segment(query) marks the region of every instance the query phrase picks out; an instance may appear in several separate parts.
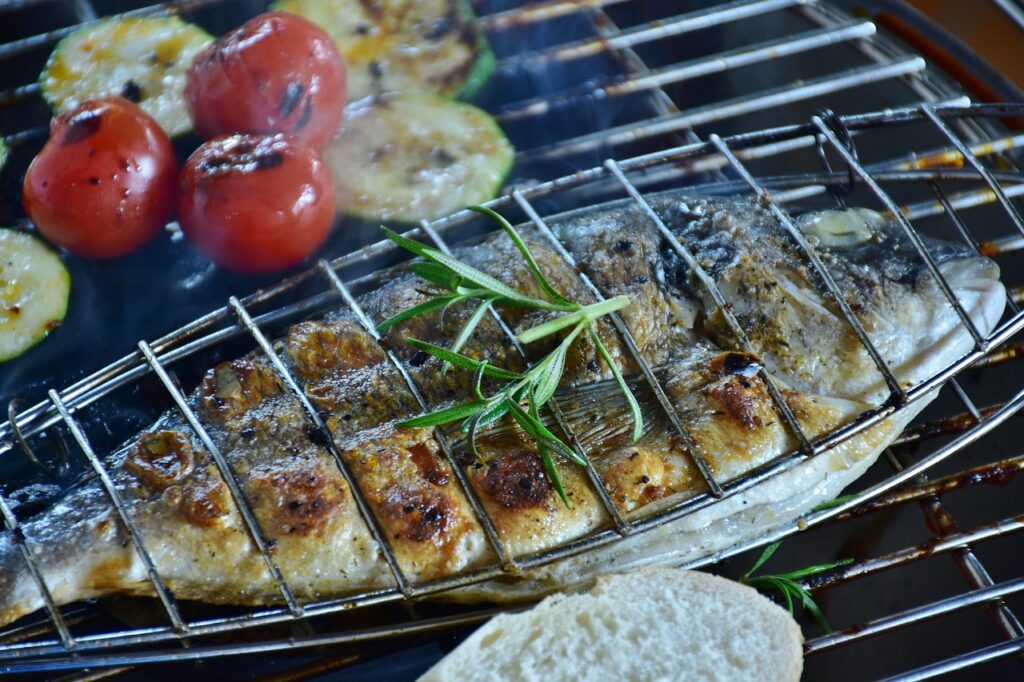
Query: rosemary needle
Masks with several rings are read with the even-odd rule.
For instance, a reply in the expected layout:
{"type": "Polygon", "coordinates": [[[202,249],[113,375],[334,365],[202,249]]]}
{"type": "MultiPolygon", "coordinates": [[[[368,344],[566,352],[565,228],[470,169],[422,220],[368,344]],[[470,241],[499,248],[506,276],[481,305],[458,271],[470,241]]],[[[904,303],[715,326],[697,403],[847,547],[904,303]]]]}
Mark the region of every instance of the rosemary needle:
{"type": "Polygon", "coordinates": [[[789,611],[794,612],[795,604],[799,604],[812,615],[823,632],[830,633],[831,629],[821,610],[813,599],[809,590],[798,580],[826,572],[838,567],[850,564],[854,560],[849,558],[830,563],[811,566],[785,573],[755,576],[751,575],[757,570],[773,555],[781,544],[780,540],[765,547],[761,554],[748,571],[740,577],[739,582],[763,591],[773,591],[780,595],[789,611]]]}
{"type": "Polygon", "coordinates": [[[587,464],[564,440],[550,431],[539,418],[540,410],[554,395],[562,379],[569,350],[578,337],[586,336],[591,340],[626,398],[633,419],[633,441],[639,440],[643,433],[643,420],[639,404],[593,326],[596,320],[630,305],[629,297],[620,296],[590,304],[581,304],[567,299],[545,278],[527,244],[509,222],[489,208],[469,207],[496,220],[518,250],[543,297],[526,295],[495,278],[451,256],[382,227],[384,235],[400,247],[424,259],[410,264],[410,270],[422,279],[441,288],[443,292],[396,314],[377,326],[381,332],[414,317],[468,301],[476,301],[477,305],[449,349],[411,337],[407,342],[442,361],[444,371],[453,366],[475,373],[475,399],[400,422],[399,428],[430,427],[460,421],[473,453],[477,455],[476,436],[479,429],[508,416],[533,440],[549,480],[565,504],[569,506],[568,497],[552,457],[556,453],[581,466],[587,464]],[[564,331],[564,336],[555,348],[523,373],[511,372],[459,352],[494,305],[551,311],[556,314],[553,318],[517,334],[517,339],[526,345],[564,331]],[[485,396],[480,388],[485,376],[504,383],[493,395],[485,396]]]}

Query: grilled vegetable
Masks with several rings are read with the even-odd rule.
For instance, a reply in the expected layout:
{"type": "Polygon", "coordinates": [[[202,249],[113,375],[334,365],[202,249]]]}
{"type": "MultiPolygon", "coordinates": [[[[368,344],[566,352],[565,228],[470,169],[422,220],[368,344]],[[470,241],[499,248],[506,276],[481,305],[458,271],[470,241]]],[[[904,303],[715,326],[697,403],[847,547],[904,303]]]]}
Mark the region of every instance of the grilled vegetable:
{"type": "Polygon", "coordinates": [[[335,140],[323,151],[334,178],[339,208],[367,218],[409,222],[441,216],[468,205],[486,202],[497,193],[514,160],[513,149],[496,123],[488,114],[471,105],[453,102],[431,94],[410,92],[385,94],[350,106],[335,140]]]}
{"type": "Polygon", "coordinates": [[[28,168],[23,185],[23,201],[27,214],[46,238],[77,255],[96,258],[116,257],[136,250],[157,235],[171,215],[177,174],[177,160],[170,140],[155,120],[134,104],[117,96],[88,101],[53,120],[50,139],[28,168]]]}
{"type": "Polygon", "coordinates": [[[39,240],[30,235],[9,229],[0,229],[0,362],[19,356],[42,339],[59,325],[65,316],[70,290],[70,277],[59,257],[39,240]]]}
{"type": "Polygon", "coordinates": [[[9,152],[7,145],[3,137],[0,137],[0,174],[3,170],[5,168],[9,152]]]}
{"type": "Polygon", "coordinates": [[[197,132],[205,138],[237,132],[265,133],[288,133],[303,142],[318,146],[326,143],[337,129],[345,104],[345,66],[330,37],[319,27],[298,16],[282,13],[269,13],[258,16],[208,46],[198,54],[188,74],[185,95],[197,132]]]}
{"type": "Polygon", "coordinates": [[[45,98],[58,113],[68,111],[86,100],[104,95],[117,95],[137,103],[158,121],[168,135],[175,136],[188,132],[192,127],[183,96],[185,77],[194,57],[213,38],[205,31],[176,17],[171,16],[110,19],[87,25],[66,37],[54,49],[40,77],[40,85],[45,98]]]}
{"type": "Polygon", "coordinates": [[[273,5],[274,9],[302,15],[325,29],[334,40],[348,67],[348,98],[351,102],[382,91],[423,90],[449,97],[470,98],[487,79],[494,67],[494,56],[476,23],[472,10],[464,0],[388,0],[367,2],[362,0],[280,0],[273,5]]]}
{"type": "Polygon", "coordinates": [[[287,268],[303,260],[325,240],[335,217],[335,200],[329,171],[316,150],[295,143],[285,135],[269,136],[238,134],[216,138],[204,144],[189,158],[182,173],[178,201],[178,217],[185,236],[204,255],[225,268],[246,273],[263,273],[287,268]]]}

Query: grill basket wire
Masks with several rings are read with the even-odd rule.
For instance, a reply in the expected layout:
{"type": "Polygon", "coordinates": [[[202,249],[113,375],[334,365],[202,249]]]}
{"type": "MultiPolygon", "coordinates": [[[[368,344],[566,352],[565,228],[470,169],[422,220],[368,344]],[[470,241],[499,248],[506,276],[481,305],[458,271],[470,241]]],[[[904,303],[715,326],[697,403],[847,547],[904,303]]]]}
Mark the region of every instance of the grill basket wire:
{"type": "MultiPolygon", "coordinates": [[[[64,629],[68,645],[79,653],[79,660],[61,656],[65,644],[54,639],[5,646],[0,652],[14,666],[23,665],[35,668],[88,663],[122,664],[154,659],[164,660],[338,641],[348,641],[443,627],[477,618],[480,614],[451,618],[417,621],[401,626],[370,631],[317,635],[251,644],[207,647],[200,643],[203,635],[258,624],[323,614],[334,610],[430,594],[472,581],[500,575],[507,568],[499,565],[471,574],[418,585],[401,580],[396,588],[339,600],[302,605],[297,613],[288,609],[266,609],[238,618],[183,622],[170,599],[165,602],[169,627],[74,638],[64,629]],[[127,645],[173,640],[186,632],[193,640],[192,648],[145,652],[112,653],[108,650],[127,645]]],[[[878,180],[892,183],[977,180],[984,182],[987,174],[996,197],[1003,187],[988,173],[928,169],[904,171],[895,178],[883,171],[870,172],[847,148],[833,130],[842,125],[853,139],[895,119],[932,124],[962,117],[1007,115],[1024,112],[1024,106],[933,107],[924,104],[920,108],[844,119],[815,117],[810,124],[727,138],[715,136],[707,143],[692,143],[661,154],[618,162],[610,161],[603,167],[573,178],[515,191],[491,203],[492,208],[507,210],[517,204],[533,213],[536,225],[546,234],[544,223],[531,202],[549,192],[565,191],[572,186],[612,178],[641,206],[647,206],[643,195],[628,176],[644,168],[716,156],[726,159],[749,188],[767,201],[770,209],[788,221],[786,211],[765,188],[778,182],[749,175],[739,156],[746,150],[772,145],[785,149],[785,142],[818,130],[818,143],[840,149],[857,177],[869,186],[884,206],[893,200],[874,183],[878,180]]],[[[950,379],[954,373],[985,357],[986,350],[1010,339],[1024,326],[1024,316],[1013,312],[989,337],[979,338],[974,350],[947,370],[919,386],[894,391],[892,402],[810,445],[810,451],[792,453],[749,476],[720,484],[725,494],[733,494],[817,454],[894,412],[897,405],[918,399],[950,379]]],[[[899,463],[899,472],[836,508],[812,513],[796,524],[780,529],[773,537],[780,537],[802,527],[813,526],[856,508],[860,502],[911,480],[1006,420],[1024,404],[1024,390],[957,438],[908,466],[899,463]]],[[[884,631],[911,618],[929,616],[981,603],[1024,589],[1024,579],[979,586],[953,599],[931,604],[924,611],[890,616],[863,629],[844,631],[808,642],[808,652],[816,652],[884,631]]],[[[622,525],[552,551],[514,559],[516,568],[524,569],[616,539],[621,534],[636,533],[714,502],[715,495],[708,493],[656,515],[637,517],[622,525]]],[[[129,361],[134,368],[155,370],[179,406],[187,410],[166,366],[205,345],[217,343],[223,335],[214,332],[177,346],[190,330],[185,330],[151,344],[140,343],[141,359],[134,355],[129,361]]],[[[52,390],[49,404],[35,420],[17,421],[26,436],[47,426],[47,421],[61,420],[86,454],[93,452],[86,435],[67,409],[75,397],[64,398],[52,390]]],[[[1024,522],[1015,518],[949,535],[926,550],[933,554],[967,549],[976,542],[1018,530],[1024,522]]],[[[240,321],[231,331],[244,330],[268,354],[275,352],[258,324],[246,310],[256,302],[271,303],[264,292],[244,301],[233,299],[215,315],[240,321]]],[[[365,318],[342,275],[345,261],[354,262],[355,256],[344,257],[333,263],[324,263],[281,286],[291,286],[302,277],[321,275],[343,301],[365,318]]],[[[846,580],[919,558],[922,548],[915,548],[856,564],[831,580],[846,580]]],[[[443,235],[470,217],[463,212],[450,218],[423,224],[408,234],[437,241],[439,246],[448,247],[443,235]]],[[[1000,645],[999,652],[1017,650],[1022,644],[1015,615],[1004,605],[995,605],[1012,638],[1000,645]]],[[[804,183],[812,181],[843,188],[850,180],[833,172],[797,178],[804,183]]],[[[945,197],[950,206],[962,205],[972,192],[959,192],[945,197]]],[[[1024,183],[1024,176],[1000,173],[1009,188],[1024,183]]],[[[707,559],[718,559],[749,547],[750,542],[707,559]]],[[[958,392],[968,410],[978,411],[963,389],[958,392]]],[[[283,365],[275,361],[285,383],[294,384],[283,365]]],[[[106,383],[122,383],[128,373],[123,371],[106,383]]],[[[976,657],[994,655],[991,649],[971,654],[976,657]]],[[[202,428],[191,414],[190,421],[202,434],[202,428]]],[[[376,244],[367,249],[384,250],[388,245],[376,244]]],[[[904,492],[901,499],[912,499],[915,494],[904,492]]],[[[103,466],[90,455],[99,473],[103,466]]],[[[894,203],[894,215],[904,215],[894,203]]],[[[160,584],[158,574],[153,573],[154,584],[160,584]]],[[[922,485],[922,495],[931,489],[922,485]]],[[[97,393],[111,388],[99,386],[97,393]]],[[[1014,225],[1009,215],[1005,223],[1014,225]]],[[[108,489],[116,497],[112,484],[108,489]]]]}
{"type": "MultiPolygon", "coordinates": [[[[700,140],[694,128],[892,78],[901,78],[919,98],[936,103],[949,95],[922,63],[874,37],[871,22],[852,22],[824,4],[775,1],[740,2],[689,12],[662,23],[619,29],[605,10],[626,0],[549,2],[524,10],[494,13],[481,19],[492,33],[586,11],[599,36],[508,60],[514,65],[581,59],[595,52],[612,51],[630,75],[616,83],[528,100],[497,112],[504,123],[542,116],[600,91],[605,98],[644,94],[655,115],[616,127],[601,136],[585,135],[521,152],[519,162],[526,166],[647,142],[662,150],[670,140],[685,144],[515,190],[491,203],[497,211],[518,211],[552,241],[542,204],[615,194],[635,200],[660,231],[667,232],[643,198],[648,189],[709,179],[717,180],[707,190],[758,193],[794,236],[799,236],[786,216],[787,203],[826,193],[841,201],[846,190],[866,188],[877,207],[916,222],[941,213],[967,241],[989,255],[1010,254],[1024,245],[1024,227],[1012,204],[1024,185],[1003,154],[1020,143],[1019,136],[985,136],[996,116],[1021,115],[1021,107],[923,105],[871,115],[837,117],[824,112],[803,125],[700,140]],[[877,64],[682,112],[663,87],[757,62],[771,55],[800,54],[838,42],[853,40],[857,50],[877,64]],[[816,31],[661,68],[647,68],[637,51],[650,41],[673,39],[699,29],[778,11],[800,12],[822,26],[816,31]],[[932,127],[936,149],[905,158],[862,164],[856,150],[873,137],[912,125],[932,127]],[[799,175],[772,177],[753,169],[816,149],[823,166],[799,175]],[[1003,209],[997,221],[998,238],[977,238],[961,216],[967,210],[990,202],[1003,209]],[[926,188],[932,196],[898,206],[893,196],[907,188],[926,188]]],[[[485,571],[426,584],[409,584],[384,541],[379,543],[396,577],[396,588],[313,604],[297,604],[253,520],[249,519],[250,534],[278,581],[286,607],[217,618],[186,619],[154,569],[150,572],[167,624],[81,635],[71,631],[89,623],[90,609],[58,609],[36,571],[50,622],[16,627],[0,640],[0,661],[10,670],[40,670],[87,665],[119,665],[365,641],[477,622],[491,613],[477,611],[438,618],[414,618],[398,625],[340,632],[319,632],[316,617],[344,610],[420,597],[514,570],[523,570],[660,524],[757,483],[885,418],[894,408],[948,382],[966,414],[907,431],[901,445],[920,444],[943,430],[962,434],[911,461],[902,449],[888,456],[896,471],[836,508],[815,512],[773,534],[697,562],[703,565],[804,528],[843,520],[915,500],[925,501],[940,533],[937,541],[863,560],[812,585],[818,590],[919,560],[923,556],[949,552],[968,577],[969,591],[809,641],[808,653],[823,652],[956,610],[985,604],[1005,639],[906,674],[920,678],[1013,653],[1024,647],[1019,620],[1002,600],[1023,590],[1019,577],[995,584],[972,549],[975,544],[1020,531],[1021,520],[1012,518],[959,530],[932,495],[1016,471],[1017,459],[928,483],[922,472],[956,454],[1003,423],[1021,407],[1024,394],[1015,394],[1003,404],[980,409],[952,376],[973,364],[992,364],[1017,356],[1009,342],[1024,322],[1014,307],[1000,326],[963,359],[922,385],[904,391],[894,384],[894,402],[811,444],[780,399],[776,407],[805,447],[740,480],[719,483],[708,476],[709,493],[652,516],[624,519],[615,511],[598,478],[591,478],[608,507],[614,527],[550,552],[527,557],[506,557],[478,502],[473,505],[501,562],[485,571]],[[209,635],[252,629],[274,623],[306,625],[291,636],[224,643],[209,635]]],[[[324,424],[278,360],[263,330],[342,302],[371,329],[353,294],[371,281],[360,268],[389,253],[389,246],[378,242],[239,300],[153,342],[140,342],[139,351],[70,386],[0,426],[4,455],[28,446],[46,430],[58,427],[68,433],[102,478],[105,473],[86,432],[73,415],[147,375],[154,375],[203,440],[202,424],[189,412],[171,366],[245,335],[269,355],[287,385],[295,391],[317,429],[324,424]],[[293,302],[288,297],[318,282],[321,292],[293,302]]],[[[445,248],[472,217],[463,213],[419,226],[408,234],[445,248]]],[[[47,47],[68,29],[0,45],[0,59],[12,59],[37,47],[47,47]]],[[[32,127],[6,135],[13,146],[38,144],[45,131],[32,127]]],[[[34,85],[0,93],[0,102],[10,106],[35,96],[34,85]]],[[[17,531],[18,518],[10,503],[0,495],[0,510],[8,527],[17,531]]],[[[175,6],[186,12],[220,4],[215,0],[195,0],[175,6]]],[[[75,2],[79,20],[91,20],[97,13],[88,2],[75,2]]],[[[628,349],[636,350],[621,319],[613,320],[628,349]]],[[[139,556],[148,563],[142,535],[131,533],[139,556]]],[[[686,427],[664,400],[669,419],[683,435],[686,427]]],[[[658,394],[657,383],[640,356],[636,358],[658,394]]],[[[234,480],[225,462],[216,461],[229,484],[234,480]]],[[[241,510],[246,504],[236,485],[231,489],[241,510]]],[[[363,515],[372,529],[375,521],[362,500],[363,515]]],[[[453,456],[439,433],[445,456],[453,456]]],[[[686,259],[685,246],[671,245],[686,259]]],[[[407,375],[393,354],[388,359],[407,375]]],[[[24,0],[19,9],[41,3],[24,0]]],[[[30,567],[32,555],[22,543],[30,567]]]]}

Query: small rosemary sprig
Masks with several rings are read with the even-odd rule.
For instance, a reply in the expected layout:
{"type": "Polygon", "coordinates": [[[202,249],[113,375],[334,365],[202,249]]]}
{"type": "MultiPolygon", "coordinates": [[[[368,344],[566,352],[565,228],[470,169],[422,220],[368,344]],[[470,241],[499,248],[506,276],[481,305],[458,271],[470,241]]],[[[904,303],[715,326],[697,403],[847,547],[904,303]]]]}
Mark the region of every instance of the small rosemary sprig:
{"type": "Polygon", "coordinates": [[[384,235],[399,246],[424,259],[410,264],[410,269],[421,278],[441,288],[445,291],[397,314],[377,326],[380,332],[411,318],[467,301],[479,301],[449,349],[409,337],[408,343],[443,361],[443,371],[453,366],[473,372],[475,376],[475,400],[449,407],[399,423],[404,428],[436,426],[459,421],[475,456],[477,431],[509,415],[535,443],[547,476],[565,504],[569,505],[568,497],[551,455],[557,453],[581,466],[587,465],[569,445],[549,430],[540,419],[540,410],[554,395],[564,373],[567,354],[574,341],[585,334],[590,338],[623,392],[632,413],[634,442],[643,435],[643,420],[639,405],[594,327],[596,319],[630,305],[629,297],[621,296],[586,305],[568,300],[545,278],[523,239],[508,221],[491,209],[475,206],[469,208],[495,219],[513,242],[525,261],[542,294],[542,298],[527,295],[451,256],[382,227],[384,235]],[[517,334],[517,339],[524,345],[567,330],[559,345],[524,373],[511,372],[459,352],[494,305],[553,311],[556,317],[517,334]],[[485,376],[505,383],[493,395],[484,395],[481,385],[485,376]]]}
{"type": "Polygon", "coordinates": [[[828,510],[845,504],[851,500],[857,498],[858,494],[848,494],[821,503],[812,508],[811,513],[828,510]]]}
{"type": "Polygon", "coordinates": [[[748,571],[740,577],[739,582],[763,591],[773,591],[781,595],[788,610],[793,613],[795,603],[803,606],[813,617],[823,632],[830,633],[831,629],[821,610],[813,599],[809,590],[797,581],[815,575],[852,563],[854,559],[850,558],[826,564],[815,565],[786,573],[756,576],[751,575],[757,570],[773,555],[781,544],[781,540],[767,546],[748,571]]]}

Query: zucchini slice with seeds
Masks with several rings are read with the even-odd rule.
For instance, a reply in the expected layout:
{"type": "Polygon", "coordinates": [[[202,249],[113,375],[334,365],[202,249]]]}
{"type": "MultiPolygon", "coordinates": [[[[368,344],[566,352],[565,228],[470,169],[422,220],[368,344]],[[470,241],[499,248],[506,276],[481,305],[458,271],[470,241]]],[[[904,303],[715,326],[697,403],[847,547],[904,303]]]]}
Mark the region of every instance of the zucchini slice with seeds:
{"type": "Polygon", "coordinates": [[[70,276],[59,256],[32,235],[9,229],[0,229],[0,362],[19,356],[42,339],[62,322],[66,313],[70,292],[70,276]]]}
{"type": "Polygon", "coordinates": [[[471,205],[485,202],[495,196],[514,161],[514,150],[493,118],[479,108],[428,93],[403,92],[384,94],[349,106],[337,135],[322,152],[332,172],[339,210],[369,219],[408,222],[439,217],[471,205]]]}
{"type": "Polygon", "coordinates": [[[195,55],[213,39],[200,28],[175,17],[139,17],[104,20],[85,26],[66,37],[55,47],[40,77],[40,86],[44,96],[57,113],[62,113],[89,99],[103,95],[117,95],[135,102],[155,119],[171,137],[191,131],[192,125],[183,95],[186,76],[195,55]]]}
{"type": "Polygon", "coordinates": [[[490,76],[496,61],[466,0],[277,0],[272,9],[298,14],[320,26],[332,37],[348,67],[348,98],[350,102],[385,91],[417,90],[431,92],[444,96],[469,99],[490,76]]]}

